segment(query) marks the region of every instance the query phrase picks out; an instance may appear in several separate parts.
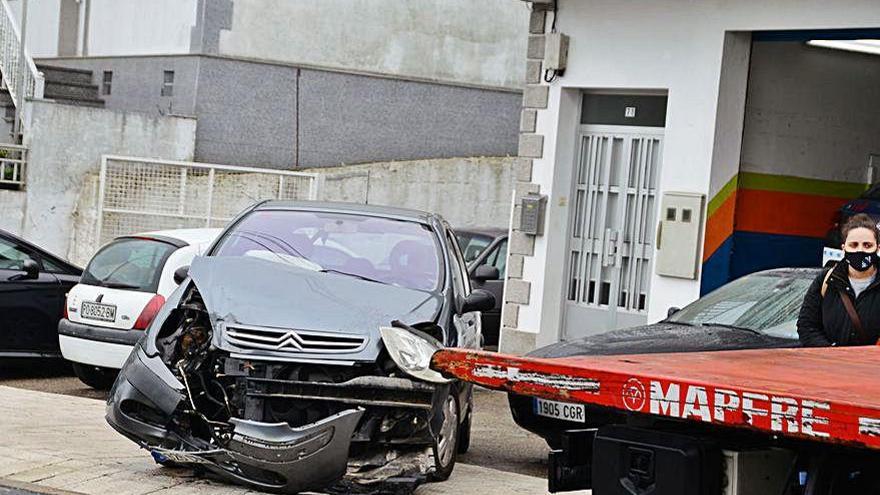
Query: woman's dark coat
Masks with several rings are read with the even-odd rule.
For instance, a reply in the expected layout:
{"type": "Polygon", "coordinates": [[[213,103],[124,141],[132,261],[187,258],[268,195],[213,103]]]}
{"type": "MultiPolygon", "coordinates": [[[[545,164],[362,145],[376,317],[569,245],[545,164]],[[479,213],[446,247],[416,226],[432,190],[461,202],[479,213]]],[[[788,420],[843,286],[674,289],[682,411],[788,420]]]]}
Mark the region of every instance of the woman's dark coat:
{"type": "Polygon", "coordinates": [[[801,344],[807,347],[861,345],[875,344],[880,334],[880,272],[871,285],[856,297],[848,277],[848,266],[844,261],[833,267],[827,282],[827,289],[823,298],[821,291],[828,270],[823,271],[813,282],[807,292],[798,318],[797,327],[801,344]],[[854,306],[860,318],[866,337],[860,336],[846,310],[841,298],[841,292],[854,302],[854,306]]]}

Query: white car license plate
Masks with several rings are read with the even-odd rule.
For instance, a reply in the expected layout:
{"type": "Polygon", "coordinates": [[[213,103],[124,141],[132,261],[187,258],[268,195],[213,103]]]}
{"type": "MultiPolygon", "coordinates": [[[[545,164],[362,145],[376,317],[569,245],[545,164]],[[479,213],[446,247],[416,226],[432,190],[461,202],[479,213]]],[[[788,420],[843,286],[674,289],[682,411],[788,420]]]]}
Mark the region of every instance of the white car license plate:
{"type": "Polygon", "coordinates": [[[534,411],[537,415],[574,422],[582,423],[586,421],[585,412],[585,406],[582,404],[574,404],[543,399],[539,398],[534,398],[534,411]]]}
{"type": "Polygon", "coordinates": [[[81,307],[81,311],[80,315],[85,318],[109,322],[114,322],[116,314],[116,306],[83,301],[81,307]]]}

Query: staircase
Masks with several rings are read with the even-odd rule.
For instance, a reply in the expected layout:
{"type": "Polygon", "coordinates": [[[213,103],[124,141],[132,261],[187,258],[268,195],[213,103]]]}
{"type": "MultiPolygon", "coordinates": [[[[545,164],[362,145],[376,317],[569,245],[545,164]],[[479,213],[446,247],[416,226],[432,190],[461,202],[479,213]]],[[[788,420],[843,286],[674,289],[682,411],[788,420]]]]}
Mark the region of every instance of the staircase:
{"type": "MultiPolygon", "coordinates": [[[[104,102],[99,96],[97,85],[92,84],[93,75],[91,71],[78,69],[44,65],[37,64],[37,69],[44,74],[45,82],[43,99],[53,100],[59,103],[83,106],[104,107],[104,102]]],[[[11,136],[15,114],[15,105],[7,88],[3,87],[0,91],[0,106],[3,110],[3,123],[0,127],[0,142],[7,136],[11,136]]]]}

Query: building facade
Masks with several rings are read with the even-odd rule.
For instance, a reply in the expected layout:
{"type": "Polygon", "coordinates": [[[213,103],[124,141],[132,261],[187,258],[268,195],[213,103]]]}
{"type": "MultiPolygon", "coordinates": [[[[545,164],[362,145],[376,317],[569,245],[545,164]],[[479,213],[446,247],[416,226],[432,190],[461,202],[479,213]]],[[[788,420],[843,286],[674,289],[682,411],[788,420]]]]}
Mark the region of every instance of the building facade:
{"type": "Polygon", "coordinates": [[[670,308],[683,306],[725,282],[752,271],[781,266],[819,266],[822,246],[839,206],[859,195],[874,178],[880,141],[875,116],[880,104],[880,56],[855,44],[875,45],[880,35],[880,3],[864,0],[829,3],[816,1],[664,1],[547,0],[532,2],[519,154],[532,159],[531,180],[517,184],[501,345],[503,351],[520,352],[551,342],[663,319],[670,308]],[[545,228],[537,236],[523,231],[521,199],[531,193],[546,196],[545,228]],[[558,52],[568,54],[564,70],[547,70],[558,65],[558,52]],[[844,42],[831,50],[824,41],[844,42]]]}
{"type": "MultiPolygon", "coordinates": [[[[476,4],[462,0],[398,2],[339,0],[316,2],[292,2],[281,0],[42,0],[28,2],[28,48],[39,64],[90,70],[107,109],[197,117],[196,160],[277,168],[319,167],[363,162],[477,156],[516,155],[518,110],[520,106],[528,8],[516,0],[492,0],[476,4]]],[[[9,1],[14,11],[21,11],[21,0],[9,1]]]]}

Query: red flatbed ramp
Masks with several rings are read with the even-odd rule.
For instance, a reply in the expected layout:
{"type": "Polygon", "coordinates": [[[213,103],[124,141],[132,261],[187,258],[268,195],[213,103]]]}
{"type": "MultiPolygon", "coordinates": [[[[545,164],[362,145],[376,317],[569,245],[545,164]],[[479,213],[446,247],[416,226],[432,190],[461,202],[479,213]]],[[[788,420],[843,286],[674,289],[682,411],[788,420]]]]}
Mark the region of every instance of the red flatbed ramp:
{"type": "Polygon", "coordinates": [[[880,346],[860,347],[749,350],[667,354],[653,354],[542,359],[513,356],[490,352],[450,349],[437,352],[432,361],[433,368],[446,374],[490,388],[566,402],[592,404],[622,410],[758,430],[778,435],[880,449],[880,346]]]}

